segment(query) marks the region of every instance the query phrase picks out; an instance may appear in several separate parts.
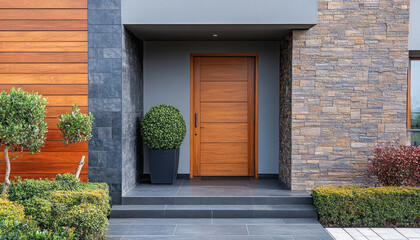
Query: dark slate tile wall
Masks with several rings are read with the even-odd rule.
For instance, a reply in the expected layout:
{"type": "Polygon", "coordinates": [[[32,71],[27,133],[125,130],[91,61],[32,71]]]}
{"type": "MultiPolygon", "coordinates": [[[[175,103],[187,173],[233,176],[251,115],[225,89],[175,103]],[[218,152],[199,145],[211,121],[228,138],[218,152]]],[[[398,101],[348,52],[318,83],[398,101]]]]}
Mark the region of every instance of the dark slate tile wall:
{"type": "Polygon", "coordinates": [[[140,132],[139,128],[141,119],[143,115],[143,42],[137,39],[132,33],[125,29],[123,29],[123,38],[122,65],[123,69],[122,82],[122,120],[123,124],[122,131],[122,192],[123,194],[140,182],[140,175],[143,171],[143,150],[140,132]]]}
{"type": "Polygon", "coordinates": [[[280,99],[279,108],[280,106],[279,115],[279,155],[279,179],[289,190],[291,187],[291,180],[292,166],[291,162],[292,152],[292,136],[291,132],[292,120],[291,116],[292,110],[292,103],[291,99],[292,93],[292,54],[293,36],[291,32],[280,41],[280,87],[279,91],[280,99]]]}
{"type": "Polygon", "coordinates": [[[89,180],[93,182],[105,182],[109,184],[110,188],[110,194],[113,199],[114,203],[118,204],[121,200],[122,182],[122,68],[122,36],[121,13],[121,5],[120,0],[88,0],[88,7],[89,69],[89,109],[95,117],[95,121],[93,131],[93,137],[89,144],[89,180]]]}

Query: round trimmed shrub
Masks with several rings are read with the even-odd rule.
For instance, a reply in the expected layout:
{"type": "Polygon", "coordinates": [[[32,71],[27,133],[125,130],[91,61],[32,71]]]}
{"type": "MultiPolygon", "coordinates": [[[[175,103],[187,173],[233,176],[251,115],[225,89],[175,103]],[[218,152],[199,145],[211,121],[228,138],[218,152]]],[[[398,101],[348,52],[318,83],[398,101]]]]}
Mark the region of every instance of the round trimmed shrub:
{"type": "Polygon", "coordinates": [[[60,115],[59,121],[56,126],[60,129],[63,138],[63,142],[67,144],[75,143],[83,141],[87,141],[91,139],[92,136],[91,132],[94,118],[91,113],[87,114],[81,113],[79,109],[75,103],[71,113],[67,113],[60,115]]]}
{"type": "Polygon", "coordinates": [[[77,239],[104,239],[107,228],[108,220],[104,213],[98,208],[92,204],[83,204],[81,205],[75,206],[69,211],[60,219],[58,221],[58,225],[63,226],[69,227],[75,229],[74,233],[77,239]]]}
{"type": "Polygon", "coordinates": [[[141,131],[145,144],[151,149],[175,149],[179,148],[185,136],[186,132],[186,127],[185,122],[181,113],[178,109],[170,105],[162,104],[151,108],[146,114],[141,122],[141,131]]]}
{"type": "Polygon", "coordinates": [[[53,204],[48,200],[43,198],[35,197],[33,198],[28,200],[24,202],[25,212],[26,216],[32,216],[33,219],[38,223],[40,227],[44,228],[48,228],[53,220],[52,217],[52,212],[53,204]]]}
{"type": "Polygon", "coordinates": [[[20,204],[15,202],[11,202],[11,201],[3,197],[0,197],[0,221],[6,220],[11,221],[23,221],[25,216],[24,209],[24,207],[20,204]]]}

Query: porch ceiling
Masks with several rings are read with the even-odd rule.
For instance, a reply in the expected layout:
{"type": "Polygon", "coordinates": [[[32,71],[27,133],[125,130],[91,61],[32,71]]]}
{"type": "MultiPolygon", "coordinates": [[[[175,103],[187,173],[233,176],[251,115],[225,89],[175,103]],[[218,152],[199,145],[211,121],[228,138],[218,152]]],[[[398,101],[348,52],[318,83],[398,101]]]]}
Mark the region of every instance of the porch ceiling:
{"type": "Polygon", "coordinates": [[[122,0],[122,23],[139,38],[143,40],[279,40],[292,29],[308,29],[317,23],[318,9],[317,0],[296,0],[290,1],[270,0],[167,0],[122,0]],[[212,37],[216,33],[218,37],[212,37]]]}

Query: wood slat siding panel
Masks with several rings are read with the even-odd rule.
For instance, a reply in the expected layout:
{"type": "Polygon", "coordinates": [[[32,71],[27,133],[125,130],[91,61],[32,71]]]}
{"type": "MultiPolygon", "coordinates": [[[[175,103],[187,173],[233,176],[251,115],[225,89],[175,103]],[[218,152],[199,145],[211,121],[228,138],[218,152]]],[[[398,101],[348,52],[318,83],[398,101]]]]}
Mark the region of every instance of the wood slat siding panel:
{"type": "MultiPolygon", "coordinates": [[[[20,173],[33,174],[37,173],[41,174],[46,173],[61,173],[74,172],[77,168],[78,163],[70,164],[62,164],[58,163],[54,164],[48,163],[49,164],[43,163],[16,163],[13,161],[11,161],[11,167],[13,170],[14,174],[20,173]]],[[[5,172],[6,167],[6,163],[0,163],[0,172],[5,172]]],[[[86,173],[88,172],[88,168],[84,167],[83,169],[82,167],[82,173],[86,173]]]]}
{"type": "Polygon", "coordinates": [[[0,41],[19,42],[23,41],[32,42],[43,41],[54,42],[67,41],[65,42],[74,41],[88,41],[88,36],[87,31],[0,31],[0,41]]]}
{"type": "Polygon", "coordinates": [[[10,91],[13,87],[16,88],[21,88],[26,91],[31,92],[37,92],[45,96],[54,95],[87,95],[88,93],[88,86],[86,85],[24,85],[20,84],[10,85],[1,85],[0,83],[0,90],[10,91]]]}
{"type": "MultiPolygon", "coordinates": [[[[59,163],[74,164],[78,164],[83,154],[82,153],[74,152],[43,152],[44,148],[41,148],[41,152],[33,154],[31,154],[28,152],[18,153],[14,153],[10,154],[11,157],[15,155],[15,159],[12,159],[13,163],[31,163],[34,161],[41,163],[59,163]]],[[[0,163],[4,163],[4,157],[2,154],[0,157],[0,163]]],[[[88,160],[88,157],[86,154],[85,162],[89,161],[88,160]]]]}
{"type": "Polygon", "coordinates": [[[88,74],[46,74],[0,74],[0,82],[3,84],[61,84],[88,84],[88,74]]]}
{"type": "MultiPolygon", "coordinates": [[[[16,178],[14,177],[19,177],[29,179],[54,179],[56,178],[56,174],[55,173],[53,174],[17,174],[11,173],[10,175],[10,179],[12,180],[16,178]]],[[[86,173],[84,174],[80,174],[79,179],[80,177],[81,181],[87,181],[88,179],[88,174],[86,173]]],[[[0,179],[4,179],[4,174],[0,174],[0,179]]],[[[74,170],[73,172],[75,172],[74,170]]]]}
{"type": "Polygon", "coordinates": [[[0,42],[0,52],[87,52],[88,48],[88,42],[0,42]]]}
{"type": "Polygon", "coordinates": [[[87,0],[0,0],[0,8],[6,9],[9,8],[21,8],[25,9],[30,8],[52,8],[56,9],[65,8],[63,9],[70,8],[78,8],[87,9],[87,0]]]}
{"type": "Polygon", "coordinates": [[[30,31],[37,30],[87,30],[87,20],[61,20],[63,21],[55,20],[0,20],[0,30],[13,30],[11,31],[20,30],[32,30],[30,31]]]}
{"type": "MultiPolygon", "coordinates": [[[[72,105],[76,102],[83,113],[88,113],[88,43],[87,20],[87,0],[0,0],[0,90],[10,91],[11,87],[37,92],[45,96],[48,100],[46,118],[49,129],[45,146],[41,148],[42,152],[31,155],[28,151],[11,155],[19,154],[12,162],[12,168],[11,177],[18,176],[24,178],[55,178],[57,173],[75,172],[81,157],[84,155],[88,158],[88,141],[69,145],[62,143],[61,133],[56,126],[59,115],[72,110],[72,105]]],[[[0,153],[0,182],[3,182],[5,166],[4,157],[0,153]]],[[[88,178],[88,164],[85,164],[80,177],[85,182],[88,178]]]]}
{"type": "Polygon", "coordinates": [[[6,53],[2,52],[4,53],[0,53],[0,63],[58,63],[88,63],[88,54],[83,52],[77,53],[73,53],[69,52],[65,53],[6,53]]]}
{"type": "Polygon", "coordinates": [[[3,73],[88,73],[88,63],[58,63],[60,64],[54,63],[29,63],[31,64],[22,63],[12,64],[0,63],[0,74],[3,73]]]}
{"type": "Polygon", "coordinates": [[[87,20],[87,9],[0,9],[0,20],[25,20],[29,19],[34,20],[47,20],[45,19],[52,20],[87,20]]]}

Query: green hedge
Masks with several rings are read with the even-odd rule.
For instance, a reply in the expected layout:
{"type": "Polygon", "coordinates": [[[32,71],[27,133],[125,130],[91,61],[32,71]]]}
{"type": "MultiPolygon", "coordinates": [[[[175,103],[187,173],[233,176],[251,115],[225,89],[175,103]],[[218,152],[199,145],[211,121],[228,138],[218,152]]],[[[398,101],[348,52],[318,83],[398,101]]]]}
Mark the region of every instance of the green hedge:
{"type": "Polygon", "coordinates": [[[0,221],[7,220],[11,221],[18,220],[18,221],[23,220],[25,216],[24,212],[24,208],[21,204],[13,202],[5,198],[1,197],[0,198],[0,221]]]}
{"type": "Polygon", "coordinates": [[[351,186],[323,187],[318,187],[313,189],[312,193],[314,204],[318,212],[320,222],[325,226],[354,227],[420,227],[420,188],[384,187],[358,187],[350,185],[351,186]]]}
{"type": "Polygon", "coordinates": [[[107,230],[108,220],[107,218],[110,212],[110,201],[108,185],[105,183],[83,183],[71,174],[58,175],[55,180],[16,179],[11,185],[7,192],[7,196],[0,199],[0,220],[9,221],[7,224],[0,225],[0,240],[7,239],[21,239],[22,235],[29,237],[24,239],[103,239],[107,230]],[[10,234],[5,231],[18,230],[27,234],[28,235],[10,234]],[[10,222],[13,220],[18,220],[16,224],[10,222]],[[64,234],[63,237],[59,234],[64,234]]]}
{"type": "Polygon", "coordinates": [[[23,240],[71,240],[75,239],[74,234],[72,228],[61,227],[57,227],[53,230],[45,230],[40,229],[34,221],[9,221],[5,220],[0,222],[0,239],[3,240],[18,240],[16,239],[23,240]]]}

